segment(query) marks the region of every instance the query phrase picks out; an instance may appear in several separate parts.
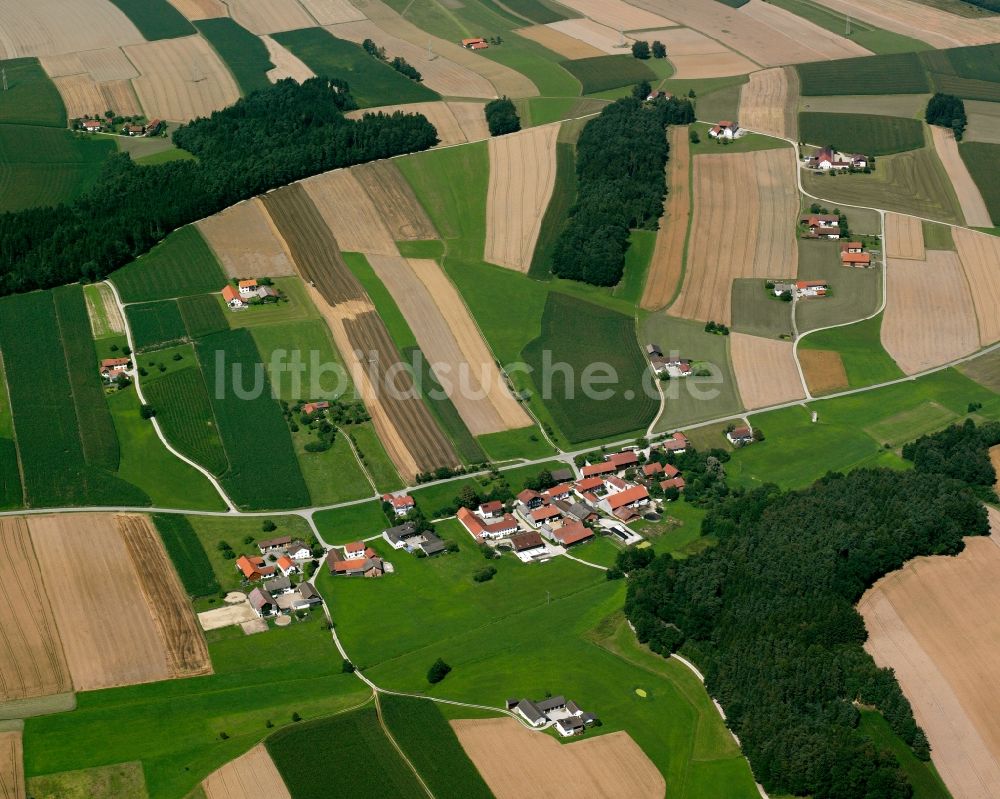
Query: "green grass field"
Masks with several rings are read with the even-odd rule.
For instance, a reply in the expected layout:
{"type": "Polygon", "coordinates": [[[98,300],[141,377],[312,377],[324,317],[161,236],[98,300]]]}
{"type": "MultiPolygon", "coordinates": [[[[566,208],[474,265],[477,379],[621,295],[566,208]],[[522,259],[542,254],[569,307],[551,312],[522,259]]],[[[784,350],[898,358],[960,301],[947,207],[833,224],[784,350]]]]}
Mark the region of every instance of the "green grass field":
{"type": "Polygon", "coordinates": [[[576,199],[575,146],[569,143],[559,142],[556,146],[556,172],[552,195],[542,219],[539,233],[528,274],[533,278],[545,280],[551,278],[552,255],[556,241],[567,223],[570,210],[576,199]]]}
{"type": "Polygon", "coordinates": [[[7,78],[7,90],[0,94],[0,123],[12,123],[24,125],[36,125],[63,128],[67,125],[66,109],[57,88],[44,71],[37,58],[0,59],[0,64],[7,78]]]}
{"type": "Polygon", "coordinates": [[[186,591],[190,597],[200,597],[216,595],[220,590],[220,586],[215,576],[205,548],[188,519],[180,514],[153,514],[153,521],[186,591]]]}
{"type": "Polygon", "coordinates": [[[608,102],[592,98],[560,97],[531,97],[529,98],[519,98],[515,102],[521,121],[522,128],[538,126],[564,120],[574,119],[587,115],[598,113],[608,102]]]}
{"type": "Polygon", "coordinates": [[[800,239],[798,243],[799,257],[798,276],[800,280],[826,280],[831,289],[827,297],[799,300],[794,304],[797,326],[800,333],[831,325],[854,321],[875,312],[881,302],[881,269],[859,269],[841,266],[838,241],[833,240],[810,240],[800,239]]]}
{"type": "Polygon", "coordinates": [[[329,510],[319,511],[314,514],[313,519],[324,539],[330,544],[342,544],[379,534],[390,526],[382,511],[380,501],[372,501],[329,510]]]}
{"type": "Polygon", "coordinates": [[[319,315],[308,295],[301,278],[289,276],[273,279],[274,287],[283,296],[283,301],[253,306],[246,312],[232,312],[224,305],[220,293],[214,296],[228,326],[233,329],[243,328],[252,329],[259,327],[307,319],[320,319],[319,315]]]}
{"type": "Polygon", "coordinates": [[[951,228],[946,225],[927,222],[923,222],[922,225],[924,240],[926,249],[937,250],[948,250],[955,251],[955,246],[951,228]]]}
{"type": "Polygon", "coordinates": [[[292,434],[294,449],[313,505],[326,505],[363,498],[372,495],[372,488],[353,453],[345,430],[337,435],[331,448],[322,452],[309,452],[305,450],[305,445],[316,438],[307,428],[301,428],[300,432],[292,434]]]}
{"type": "Polygon", "coordinates": [[[523,458],[533,459],[547,456],[553,454],[554,450],[545,440],[536,426],[523,428],[479,436],[477,440],[491,461],[498,462],[523,458]]]}
{"type": "Polygon", "coordinates": [[[930,85],[920,57],[914,53],[897,53],[885,55],[862,57],[796,65],[800,78],[802,95],[885,94],[921,93],[930,91],[930,85]]]}
{"type": "Polygon", "coordinates": [[[371,299],[397,347],[401,353],[418,348],[418,342],[409,325],[389,291],[375,273],[364,254],[358,253],[344,253],[344,259],[350,269],[362,284],[371,299]]]}
{"type": "Polygon", "coordinates": [[[695,101],[695,105],[697,118],[707,121],[714,121],[730,119],[738,119],[740,96],[742,84],[731,84],[699,95],[695,101]]]}
{"type": "Polygon", "coordinates": [[[23,504],[23,492],[20,475],[16,445],[14,439],[14,425],[8,396],[7,385],[2,360],[0,358],[0,506],[4,509],[20,508],[23,504]]]}
{"type": "Polygon", "coordinates": [[[689,127],[698,133],[700,141],[696,143],[691,143],[689,149],[692,156],[702,154],[732,154],[784,148],[790,145],[782,139],[756,134],[747,134],[735,140],[721,140],[713,139],[707,134],[711,126],[706,123],[694,123],[689,127]]]}
{"type": "Polygon", "coordinates": [[[758,278],[734,279],[731,298],[732,316],[732,327],[734,331],[771,338],[790,337],[792,332],[792,304],[774,296],[773,291],[766,289],[764,281],[758,278]]]}
{"type": "Polygon", "coordinates": [[[204,36],[226,64],[244,95],[271,85],[266,73],[275,66],[268,57],[267,48],[259,37],[244,28],[231,18],[224,18],[200,20],[194,23],[199,32],[204,36]]]}
{"type": "Polygon", "coordinates": [[[903,373],[884,349],[880,340],[881,315],[846,326],[818,332],[802,338],[799,344],[800,349],[829,350],[836,351],[841,355],[850,388],[859,388],[903,377],[903,373]]]}
{"type": "Polygon", "coordinates": [[[337,38],[322,28],[308,28],[298,30],[275,33],[273,37],[309,66],[317,75],[342,79],[349,83],[352,96],[361,108],[392,104],[416,102],[439,99],[439,95],[422,84],[405,77],[386,64],[371,56],[357,44],[337,38]]]}
{"type": "Polygon", "coordinates": [[[996,178],[996,165],[1000,156],[1000,144],[996,144],[981,142],[964,142],[959,147],[960,154],[982,195],[994,224],[1000,224],[1000,187],[996,178]]]}
{"type": "Polygon", "coordinates": [[[252,334],[263,361],[269,368],[269,377],[280,398],[289,402],[345,396],[353,397],[353,386],[342,360],[334,345],[327,324],[322,319],[309,319],[251,328],[252,334]],[[281,371],[287,364],[290,371],[281,371]],[[275,369],[270,367],[275,360],[275,369]],[[304,368],[298,372],[299,364],[304,368]]]}
{"type": "Polygon", "coordinates": [[[44,799],[52,797],[91,797],[102,799],[106,797],[118,797],[122,799],[146,799],[147,793],[141,763],[132,762],[72,771],[30,778],[26,786],[29,796],[44,799]]]}
{"type": "Polygon", "coordinates": [[[123,302],[140,302],[201,294],[220,291],[226,280],[218,261],[197,229],[191,224],[173,232],[147,254],[114,272],[110,278],[119,290],[123,302]]]}
{"type": "Polygon", "coordinates": [[[920,120],[881,115],[799,112],[799,139],[820,146],[832,145],[835,149],[845,152],[856,152],[878,156],[902,152],[923,147],[925,138],[920,120]]]}
{"type": "Polygon", "coordinates": [[[177,302],[184,324],[188,338],[193,339],[216,332],[220,332],[228,328],[228,324],[221,306],[215,295],[203,294],[179,298],[177,302]]]}
{"type": "Polygon", "coordinates": [[[629,55],[620,55],[602,56],[564,61],[560,64],[581,83],[583,94],[588,95],[632,85],[644,81],[654,81],[657,76],[644,62],[629,55]]]}
{"type": "Polygon", "coordinates": [[[914,755],[913,750],[894,734],[883,716],[878,711],[861,708],[859,730],[880,748],[891,751],[899,763],[913,789],[913,799],[950,799],[951,795],[932,762],[921,761],[914,755]]]}
{"type": "Polygon", "coordinates": [[[561,468],[565,468],[565,464],[559,461],[549,461],[542,463],[515,467],[502,470],[500,478],[495,478],[489,473],[465,477],[455,480],[417,488],[411,494],[424,513],[431,518],[439,518],[452,515],[458,505],[459,495],[463,488],[469,487],[481,495],[486,495],[506,483],[514,496],[524,488],[526,482],[537,477],[544,470],[552,471],[561,468]]]}
{"type": "Polygon", "coordinates": [[[362,424],[350,426],[346,431],[352,437],[359,456],[375,483],[378,490],[383,493],[398,490],[404,485],[395,467],[377,436],[372,422],[367,422],[362,424]]]}
{"type": "Polygon", "coordinates": [[[657,232],[650,230],[632,230],[629,239],[629,246],[626,252],[624,270],[622,279],[612,292],[614,296],[634,305],[638,305],[642,296],[649,266],[655,246],[657,232]]]}
{"type": "Polygon", "coordinates": [[[149,303],[126,305],[126,315],[137,352],[182,342],[187,336],[187,330],[181,315],[177,302],[173,300],[166,300],[149,303]]]}
{"type": "Polygon", "coordinates": [[[147,40],[170,39],[195,34],[196,30],[178,10],[166,0],[111,0],[133,23],[147,40]]]}

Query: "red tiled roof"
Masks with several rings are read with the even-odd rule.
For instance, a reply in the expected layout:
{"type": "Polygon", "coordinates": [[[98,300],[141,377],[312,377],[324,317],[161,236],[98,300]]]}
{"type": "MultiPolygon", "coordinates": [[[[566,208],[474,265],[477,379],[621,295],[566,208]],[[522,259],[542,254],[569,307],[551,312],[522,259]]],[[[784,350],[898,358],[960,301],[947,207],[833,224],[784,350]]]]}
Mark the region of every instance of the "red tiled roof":
{"type": "Polygon", "coordinates": [[[457,513],[457,519],[474,537],[480,537],[485,530],[485,526],[479,518],[466,507],[460,507],[457,513]]]}
{"type": "Polygon", "coordinates": [[[408,495],[395,496],[391,494],[384,494],[382,498],[384,502],[388,502],[396,509],[400,509],[415,506],[415,501],[408,495]]]}
{"type": "Polygon", "coordinates": [[[661,489],[666,490],[671,487],[679,489],[683,489],[685,485],[685,481],[683,477],[679,476],[676,476],[670,479],[662,481],[660,484],[661,489]]]}
{"type": "Polygon", "coordinates": [[[569,483],[565,483],[554,486],[542,493],[551,497],[557,497],[571,493],[573,486],[569,483]]]}
{"type": "Polygon", "coordinates": [[[334,573],[338,573],[357,570],[363,567],[368,559],[367,557],[360,557],[347,560],[336,561],[332,563],[332,570],[334,573]]]}
{"type": "Polygon", "coordinates": [[[746,426],[742,426],[733,429],[730,434],[732,438],[739,438],[749,436],[752,432],[750,428],[746,426]]]}
{"type": "Polygon", "coordinates": [[[663,468],[662,474],[666,476],[666,478],[670,478],[678,474],[679,474],[679,469],[671,464],[665,464],[663,468]]]}
{"type": "Polygon", "coordinates": [[[480,504],[480,511],[484,513],[493,513],[502,509],[503,503],[498,500],[488,502],[480,504]]]}
{"type": "Polygon", "coordinates": [[[277,565],[283,570],[287,570],[295,565],[294,561],[286,555],[281,555],[277,561],[277,565]]]}
{"type": "Polygon", "coordinates": [[[101,369],[109,369],[122,366],[126,366],[129,362],[130,358],[113,358],[103,359],[101,363],[101,369]]]}
{"type": "Polygon", "coordinates": [[[609,506],[613,511],[617,509],[648,498],[649,497],[648,490],[643,486],[633,486],[633,487],[612,495],[606,498],[609,506]]]}
{"type": "Polygon", "coordinates": [[[541,497],[541,495],[536,491],[529,489],[525,489],[516,496],[517,500],[523,503],[527,503],[530,501],[541,497]]]}
{"type": "Polygon", "coordinates": [[[607,459],[610,463],[614,464],[618,469],[621,469],[638,463],[638,458],[635,452],[621,452],[610,455],[607,459]]]}
{"type": "Polygon", "coordinates": [[[222,295],[224,299],[227,303],[235,299],[239,299],[239,294],[235,288],[228,284],[222,288],[222,295]]]}
{"type": "Polygon", "coordinates": [[[575,484],[575,489],[580,492],[588,492],[603,485],[603,479],[595,476],[582,479],[575,484]]]}
{"type": "Polygon", "coordinates": [[[246,288],[255,287],[258,285],[256,279],[245,279],[238,282],[239,288],[246,288]]]}
{"type": "Polygon", "coordinates": [[[518,552],[542,546],[544,543],[539,533],[535,532],[523,532],[518,534],[511,536],[511,543],[515,551],[518,552]]]}
{"type": "Polygon", "coordinates": [[[562,513],[559,509],[553,506],[543,506],[543,507],[536,509],[531,512],[531,517],[535,522],[540,522],[558,517],[561,517],[562,513]]]}
{"type": "Polygon", "coordinates": [[[564,525],[553,533],[556,539],[563,544],[568,546],[594,536],[593,532],[582,524],[577,522],[564,525]]]}
{"type": "Polygon", "coordinates": [[[644,465],[642,469],[644,476],[652,476],[661,473],[663,470],[663,466],[657,462],[652,462],[644,465]]]}
{"type": "Polygon", "coordinates": [[[824,281],[808,280],[798,281],[796,284],[797,288],[801,289],[810,288],[824,287],[828,284],[824,281]]]}
{"type": "Polygon", "coordinates": [[[609,462],[605,462],[603,463],[598,463],[585,466],[582,469],[582,473],[583,477],[588,477],[612,473],[616,471],[614,464],[609,462]]]}
{"type": "Polygon", "coordinates": [[[841,257],[842,263],[870,263],[871,259],[869,253],[858,253],[842,252],[841,257]]]}

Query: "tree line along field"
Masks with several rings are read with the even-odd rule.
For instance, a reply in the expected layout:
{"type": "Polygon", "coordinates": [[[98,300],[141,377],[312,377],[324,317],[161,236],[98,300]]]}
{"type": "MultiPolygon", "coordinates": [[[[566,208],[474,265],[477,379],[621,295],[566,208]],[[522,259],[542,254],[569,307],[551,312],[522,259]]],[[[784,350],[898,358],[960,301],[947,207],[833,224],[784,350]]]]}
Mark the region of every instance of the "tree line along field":
{"type": "Polygon", "coordinates": [[[997,165],[1000,161],[1000,145],[991,143],[970,141],[959,144],[959,152],[983,198],[994,224],[1000,224],[1000,183],[996,178],[997,165]]]}
{"type": "Polygon", "coordinates": [[[896,153],[923,147],[925,143],[922,125],[919,120],[879,115],[812,112],[799,112],[799,140],[821,146],[832,145],[842,152],[855,152],[878,156],[896,153]]]}
{"type": "Polygon", "coordinates": [[[267,47],[261,39],[228,17],[194,21],[194,25],[213,47],[231,71],[243,95],[270,85],[267,73],[275,67],[269,57],[267,47]]]}
{"type": "Polygon", "coordinates": [[[146,254],[111,274],[111,281],[118,289],[123,303],[144,302],[220,291],[226,280],[218,261],[195,226],[188,225],[173,232],[146,254]]]}

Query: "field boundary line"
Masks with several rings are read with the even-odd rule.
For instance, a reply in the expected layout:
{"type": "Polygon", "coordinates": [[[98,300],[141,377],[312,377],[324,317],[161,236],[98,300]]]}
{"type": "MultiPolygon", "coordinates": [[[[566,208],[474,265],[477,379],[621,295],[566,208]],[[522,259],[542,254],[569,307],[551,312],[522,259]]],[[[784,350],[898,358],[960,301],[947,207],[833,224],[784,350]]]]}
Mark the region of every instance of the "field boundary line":
{"type": "Polygon", "coordinates": [[[0,352],[0,376],[2,376],[7,399],[7,411],[10,415],[12,431],[12,438],[15,448],[21,485],[21,490],[22,504],[26,509],[28,505],[27,489],[20,449],[13,418],[12,407],[10,399],[10,385],[7,379],[2,350],[0,352]]]}
{"type": "Polygon", "coordinates": [[[414,765],[390,731],[384,720],[379,695],[380,691],[376,690],[373,694],[375,702],[376,714],[381,728],[386,737],[398,753],[404,762],[409,768],[427,795],[431,799],[435,799],[434,795],[414,765]]]}

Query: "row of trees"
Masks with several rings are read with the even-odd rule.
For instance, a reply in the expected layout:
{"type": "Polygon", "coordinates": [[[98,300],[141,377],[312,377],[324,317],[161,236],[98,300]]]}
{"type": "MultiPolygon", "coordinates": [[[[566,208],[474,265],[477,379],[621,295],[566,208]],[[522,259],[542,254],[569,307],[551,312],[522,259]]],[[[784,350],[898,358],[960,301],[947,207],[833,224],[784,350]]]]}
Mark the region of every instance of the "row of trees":
{"type": "Polygon", "coordinates": [[[657,59],[661,59],[667,56],[666,46],[660,40],[654,40],[651,47],[649,42],[640,40],[633,43],[631,50],[633,57],[642,60],[648,60],[651,56],[657,59]]]}
{"type": "Polygon", "coordinates": [[[126,153],[110,156],[94,186],[74,202],[50,208],[37,208],[0,215],[0,295],[49,287],[84,279],[99,279],[148,250],[172,230],[265,191],[323,171],[429,148],[438,142],[435,129],[422,115],[369,114],[359,121],[345,119],[344,112],[357,108],[346,83],[337,80],[313,78],[300,85],[290,79],[253,93],[225,109],[181,127],[174,134],[174,143],[196,155],[198,160],[181,160],[153,166],[136,165],[126,153]]]}
{"type": "Polygon", "coordinates": [[[957,142],[962,140],[967,123],[967,119],[964,102],[961,98],[950,94],[935,93],[930,99],[926,108],[925,117],[927,123],[953,129],[957,142]]]}
{"type": "Polygon", "coordinates": [[[422,75],[419,71],[403,58],[398,56],[393,58],[390,62],[386,54],[385,48],[378,45],[370,38],[365,38],[362,43],[362,48],[373,57],[390,65],[393,69],[414,81],[418,82],[422,82],[422,75]]]}
{"type": "Polygon", "coordinates": [[[497,136],[517,132],[521,129],[520,120],[514,103],[507,96],[500,97],[485,104],[484,111],[491,136],[497,136]]]}
{"type": "Polygon", "coordinates": [[[976,494],[995,480],[985,448],[1000,439],[1000,424],[977,429],[971,422],[903,448],[916,467],[907,473],[883,469],[858,470],[848,475],[830,474],[804,491],[781,491],[774,485],[717,496],[702,531],[719,539],[718,547],[684,561],[661,556],[646,565],[628,558],[617,569],[631,574],[625,610],[640,639],[664,655],[681,648],[705,673],[707,688],[725,707],[730,727],[738,735],[757,778],[769,792],[837,799],[864,797],[910,797],[911,789],[892,754],[879,748],[859,731],[858,703],[877,707],[895,732],[924,760],[930,749],[890,669],[879,669],[862,647],[866,637],[864,623],[854,607],[864,591],[882,576],[918,555],[955,554],[963,548],[962,536],[988,534],[987,516],[976,494]]]}

